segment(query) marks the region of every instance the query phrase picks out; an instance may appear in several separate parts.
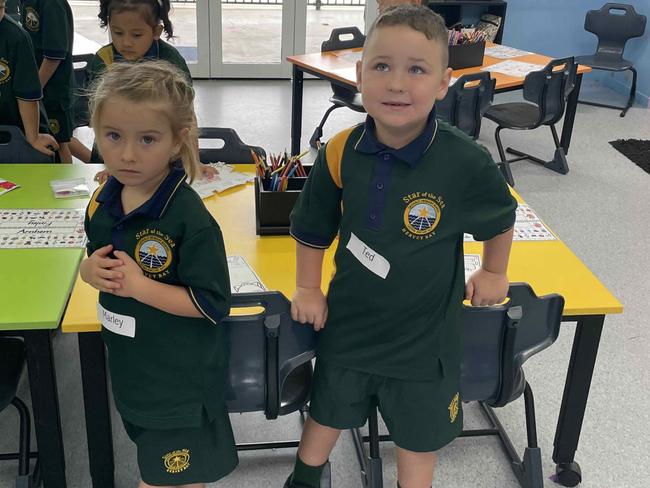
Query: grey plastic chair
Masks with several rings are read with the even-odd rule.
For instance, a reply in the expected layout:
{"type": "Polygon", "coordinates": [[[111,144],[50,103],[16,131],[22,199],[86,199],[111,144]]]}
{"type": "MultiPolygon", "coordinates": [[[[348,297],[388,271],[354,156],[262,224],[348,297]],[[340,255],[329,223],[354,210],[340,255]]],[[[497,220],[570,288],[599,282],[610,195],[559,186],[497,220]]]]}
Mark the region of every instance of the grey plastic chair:
{"type": "MultiPolygon", "coordinates": [[[[262,307],[262,311],[248,315],[230,315],[221,322],[225,332],[229,354],[229,364],[227,376],[226,401],[229,413],[237,413],[263,411],[268,420],[299,411],[301,422],[305,420],[312,382],[312,360],[315,354],[316,334],[312,326],[298,324],[290,318],[290,302],[279,292],[232,294],[232,308],[262,307]]],[[[297,448],[299,440],[236,444],[238,450],[251,450],[289,448],[297,448]]],[[[328,488],[331,482],[331,471],[328,463],[321,479],[321,487],[328,488]]]]}
{"type": "Polygon", "coordinates": [[[482,117],[491,104],[493,99],[496,80],[490,77],[489,71],[461,76],[449,89],[446,96],[435,104],[436,116],[440,119],[456,127],[474,139],[478,138],[480,132],[482,117]]]}
{"type": "MultiPolygon", "coordinates": [[[[331,83],[333,94],[329,100],[332,105],[325,113],[319,124],[316,128],[310,139],[310,146],[317,149],[320,147],[323,127],[331,112],[336,109],[342,107],[346,107],[363,114],[365,111],[362,104],[361,95],[357,90],[347,85],[331,83]]],[[[321,52],[325,52],[346,49],[363,47],[365,41],[365,37],[358,28],[353,26],[333,29],[329,39],[323,42],[321,46],[321,52]],[[348,39],[347,36],[353,36],[348,39]]]]}
{"type": "Polygon", "coordinates": [[[644,34],[646,23],[646,16],[637,13],[632,5],[615,3],[606,3],[601,9],[588,11],[586,17],[584,26],[585,30],[596,35],[598,39],[598,45],[596,51],[593,55],[579,56],[575,59],[578,64],[589,66],[593,69],[619,72],[628,70],[632,72],[633,78],[627,103],[624,107],[589,101],[578,101],[580,103],[622,110],[619,116],[624,117],[634,102],[636,92],[637,72],[632,62],[622,58],[626,43],[629,39],[639,37],[644,34]],[[623,12],[623,15],[612,13],[616,11],[623,12]]]}
{"type": "Polygon", "coordinates": [[[200,148],[199,153],[199,158],[202,163],[219,162],[246,164],[253,164],[254,162],[251,152],[252,150],[264,158],[266,154],[263,148],[256,146],[251,146],[243,143],[234,129],[230,128],[222,128],[208,127],[198,129],[199,135],[199,146],[203,140],[220,141],[224,144],[219,148],[200,148]]]}
{"type": "Polygon", "coordinates": [[[524,80],[523,95],[525,102],[512,102],[492,105],[483,116],[499,124],[494,134],[500,158],[498,164],[508,184],[514,187],[514,181],[510,167],[510,163],[526,159],[566,175],[569,170],[565,152],[560,143],[555,126],[564,114],[567,99],[574,87],[575,83],[577,67],[572,57],[551,60],[542,70],[529,73],[524,80]],[[524,152],[509,148],[504,151],[499,132],[504,128],[518,130],[532,130],[542,125],[549,126],[554,140],[555,150],[553,160],[545,161],[524,152]],[[519,156],[511,160],[506,159],[505,152],[519,156]]]}
{"type": "MultiPolygon", "coordinates": [[[[464,339],[461,378],[461,397],[463,402],[478,401],[492,426],[488,429],[464,430],[459,437],[498,435],[504,450],[510,459],[513,471],[523,488],[542,488],[544,484],[541,461],[541,454],[537,441],[533,395],[530,386],[526,381],[522,367],[526,360],[550,346],[558,337],[564,303],[564,298],[556,294],[537,297],[528,284],[516,283],[510,286],[508,303],[501,306],[487,307],[465,307],[462,317],[464,339]],[[523,461],[518,455],[493,409],[507,404],[520,397],[523,392],[524,398],[528,444],[524,451],[523,461]]],[[[390,435],[378,435],[377,409],[373,409],[368,425],[369,436],[361,436],[359,429],[352,430],[353,438],[362,474],[363,487],[378,488],[383,487],[381,460],[379,456],[379,441],[390,440],[390,435]],[[370,457],[366,455],[364,442],[370,442],[370,457]]]]}
{"type": "Polygon", "coordinates": [[[33,148],[26,140],[24,134],[19,127],[0,125],[0,164],[5,163],[11,163],[15,164],[22,163],[54,163],[54,157],[48,156],[33,148]]]}
{"type": "Polygon", "coordinates": [[[29,488],[40,485],[38,463],[32,476],[29,471],[30,458],[37,458],[38,454],[30,451],[30,432],[31,428],[30,413],[28,407],[16,396],[19,383],[24,366],[26,353],[23,341],[17,338],[7,337],[0,337],[0,356],[2,360],[2,366],[0,370],[0,413],[11,404],[15,407],[19,415],[20,426],[19,431],[19,448],[18,453],[12,453],[0,454],[0,460],[18,460],[18,474],[15,484],[16,488],[29,488]]]}

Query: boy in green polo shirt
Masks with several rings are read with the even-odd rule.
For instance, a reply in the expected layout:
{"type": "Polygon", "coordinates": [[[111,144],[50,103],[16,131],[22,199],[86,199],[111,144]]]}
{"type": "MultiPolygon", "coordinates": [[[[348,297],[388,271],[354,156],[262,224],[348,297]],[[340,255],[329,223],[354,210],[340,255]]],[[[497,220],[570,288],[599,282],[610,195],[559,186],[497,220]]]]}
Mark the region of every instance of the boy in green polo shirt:
{"type": "Polygon", "coordinates": [[[341,431],[363,425],[372,409],[377,405],[397,447],[398,485],[404,488],[430,488],[438,449],[452,441],[462,429],[462,411],[459,384],[462,347],[459,323],[463,297],[480,306],[495,304],[507,295],[508,283],[506,272],[517,205],[490,154],[458,131],[436,120],[434,103],[445,96],[452,71],[447,68],[447,30],[441,18],[426,7],[405,5],[390,9],[380,15],[366,38],[362,60],[357,65],[357,81],[368,116],[365,123],[337,134],[323,147],[291,216],[291,234],[297,241],[297,285],[292,304],[292,318],[320,330],[309,419],[305,424],[294,470],[284,486],[294,488],[318,488],[322,469],[341,431]],[[465,232],[484,242],[482,267],[464,283],[463,236],[465,232]],[[338,234],[339,241],[335,257],[335,272],[326,298],[321,291],[321,270],[324,251],[338,234]]]}
{"type": "Polygon", "coordinates": [[[19,127],[24,133],[27,141],[37,150],[48,155],[53,155],[52,149],[58,149],[58,144],[54,138],[48,134],[47,119],[39,113],[39,101],[42,97],[42,92],[35,61],[29,36],[12,18],[5,14],[6,0],[0,0],[0,125],[10,125],[19,127]]]}
{"type": "Polygon", "coordinates": [[[21,0],[21,21],[23,26],[31,36],[36,62],[39,67],[39,78],[43,89],[44,105],[49,121],[51,132],[59,143],[61,162],[72,163],[72,157],[68,144],[72,136],[73,126],[73,74],[72,51],[74,33],[72,12],[67,0],[21,0]]]}

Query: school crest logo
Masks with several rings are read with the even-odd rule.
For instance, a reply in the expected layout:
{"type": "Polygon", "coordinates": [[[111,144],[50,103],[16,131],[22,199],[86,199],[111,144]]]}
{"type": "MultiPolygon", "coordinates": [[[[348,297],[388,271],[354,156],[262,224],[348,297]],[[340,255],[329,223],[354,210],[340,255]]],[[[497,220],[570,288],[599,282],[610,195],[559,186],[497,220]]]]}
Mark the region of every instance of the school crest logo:
{"type": "Polygon", "coordinates": [[[162,459],[165,467],[168,473],[176,474],[185,471],[190,465],[190,453],[188,449],[183,449],[170,452],[164,455],[162,459]]]}
{"type": "Polygon", "coordinates": [[[0,59],[0,84],[4,83],[10,79],[11,73],[8,62],[4,59],[0,59]]]}
{"type": "Polygon", "coordinates": [[[58,134],[60,130],[60,125],[57,119],[50,119],[49,123],[50,129],[54,135],[58,134]]]}
{"type": "Polygon", "coordinates": [[[28,30],[33,31],[38,31],[40,27],[40,18],[37,11],[32,7],[27,7],[25,11],[25,26],[28,30]]]}
{"type": "Polygon", "coordinates": [[[450,416],[450,422],[453,423],[456,419],[458,415],[459,411],[459,393],[456,393],[453,398],[448,408],[450,416]]]}
{"type": "Polygon", "coordinates": [[[147,229],[136,234],[137,243],[135,250],[135,257],[137,262],[147,276],[151,278],[161,278],[169,274],[169,267],[173,260],[173,250],[175,243],[169,236],[155,229],[147,229]]]}
{"type": "Polygon", "coordinates": [[[403,216],[404,227],[402,229],[402,233],[408,237],[418,240],[428,239],[436,234],[434,231],[441,219],[442,211],[445,207],[442,197],[425,192],[417,192],[404,196],[402,200],[405,204],[403,216]]]}

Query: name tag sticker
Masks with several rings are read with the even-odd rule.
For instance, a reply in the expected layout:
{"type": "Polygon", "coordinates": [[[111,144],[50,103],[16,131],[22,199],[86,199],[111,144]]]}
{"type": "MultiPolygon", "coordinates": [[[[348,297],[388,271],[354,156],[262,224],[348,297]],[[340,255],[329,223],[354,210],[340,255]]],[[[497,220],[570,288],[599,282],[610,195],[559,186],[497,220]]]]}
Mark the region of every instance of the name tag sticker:
{"type": "Polygon", "coordinates": [[[370,248],[364,243],[352,232],[346,247],[364,266],[375,274],[384,279],[385,279],[389,272],[390,268],[390,263],[376,251],[370,248]]]}
{"type": "Polygon", "coordinates": [[[98,318],[104,328],[105,328],[116,334],[134,338],[135,334],[136,322],[134,317],[114,313],[107,310],[98,302],[97,305],[97,312],[98,318]]]}

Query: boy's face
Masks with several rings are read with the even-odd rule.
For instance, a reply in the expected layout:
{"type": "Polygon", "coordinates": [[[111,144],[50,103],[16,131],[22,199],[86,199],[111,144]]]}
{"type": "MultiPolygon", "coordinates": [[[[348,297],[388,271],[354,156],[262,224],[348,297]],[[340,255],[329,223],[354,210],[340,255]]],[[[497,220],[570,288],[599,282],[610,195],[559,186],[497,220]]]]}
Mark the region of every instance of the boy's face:
{"type": "Polygon", "coordinates": [[[138,10],[126,10],[121,12],[113,12],[110,17],[109,23],[109,27],[113,44],[118,52],[128,61],[136,61],[143,58],[149,49],[154,40],[159,40],[163,26],[159,25],[153,27],[147,20],[144,14],[138,10]]]}
{"type": "Polygon", "coordinates": [[[452,70],[442,66],[442,49],[447,47],[428,39],[425,35],[404,25],[381,27],[374,31],[364,46],[362,61],[357,62],[357,86],[362,95],[364,107],[369,115],[375,120],[378,139],[385,143],[389,140],[404,139],[409,142],[420,134],[426,125],[427,118],[437,100],[443,99],[447,92],[452,70]]]}
{"type": "Polygon", "coordinates": [[[95,137],[106,167],[110,174],[125,186],[136,187],[146,191],[156,188],[169,172],[170,160],[180,151],[180,142],[175,139],[170,123],[162,110],[150,104],[138,103],[118,96],[104,104],[99,115],[99,127],[95,128],[95,137]]]}

